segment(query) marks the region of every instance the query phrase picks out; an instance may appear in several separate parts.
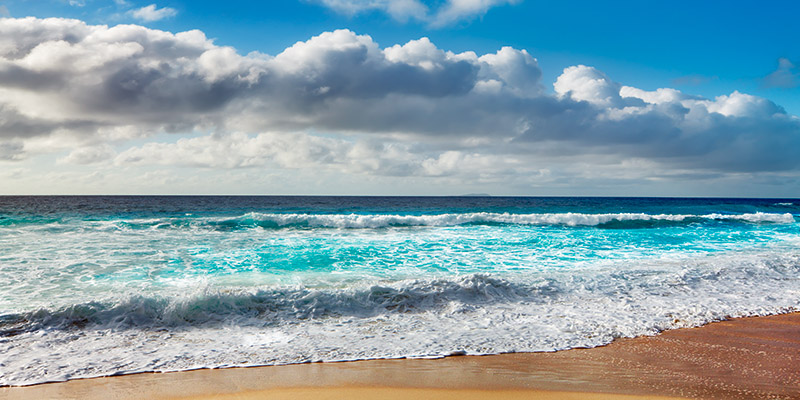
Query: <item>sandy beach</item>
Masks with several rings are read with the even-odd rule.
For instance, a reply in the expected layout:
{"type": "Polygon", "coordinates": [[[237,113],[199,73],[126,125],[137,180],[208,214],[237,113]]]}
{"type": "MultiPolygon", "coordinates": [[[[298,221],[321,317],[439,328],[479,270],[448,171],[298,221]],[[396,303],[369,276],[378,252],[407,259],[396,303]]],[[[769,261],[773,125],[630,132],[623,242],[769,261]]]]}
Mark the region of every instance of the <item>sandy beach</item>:
{"type": "Polygon", "coordinates": [[[800,312],[782,315],[736,319],[709,324],[703,327],[668,331],[656,336],[617,340],[608,346],[546,353],[524,353],[487,356],[459,356],[433,360],[419,359],[379,360],[338,363],[321,363],[266,367],[201,370],[171,373],[153,373],[80,380],[23,387],[0,388],[0,399],[254,399],[261,398],[280,399],[399,398],[475,399],[479,398],[606,399],[671,398],[742,399],[795,399],[800,397],[800,312]]]}

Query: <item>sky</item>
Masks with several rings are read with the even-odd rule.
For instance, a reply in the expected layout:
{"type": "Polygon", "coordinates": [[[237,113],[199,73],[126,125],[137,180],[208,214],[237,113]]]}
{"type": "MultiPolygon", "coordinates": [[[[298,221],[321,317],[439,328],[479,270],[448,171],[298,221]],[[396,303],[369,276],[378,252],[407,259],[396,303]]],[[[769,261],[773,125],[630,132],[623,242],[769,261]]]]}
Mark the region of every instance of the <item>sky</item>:
{"type": "Polygon", "coordinates": [[[290,0],[274,1],[0,0],[0,194],[162,194],[453,195],[484,192],[492,195],[800,197],[800,26],[795,20],[800,8],[797,2],[678,1],[666,2],[619,1],[445,0],[290,0]]]}

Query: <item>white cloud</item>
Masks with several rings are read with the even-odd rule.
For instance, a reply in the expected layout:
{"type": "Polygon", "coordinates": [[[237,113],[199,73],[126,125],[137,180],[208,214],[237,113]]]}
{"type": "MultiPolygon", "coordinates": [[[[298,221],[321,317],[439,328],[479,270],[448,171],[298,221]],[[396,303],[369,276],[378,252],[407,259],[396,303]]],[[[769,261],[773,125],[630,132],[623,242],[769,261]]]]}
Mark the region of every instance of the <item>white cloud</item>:
{"type": "Polygon", "coordinates": [[[766,99],[734,91],[733,93],[727,96],[725,95],[716,97],[714,101],[706,101],[702,100],[698,102],[706,106],[708,112],[717,113],[730,117],[745,117],[763,119],[769,119],[775,116],[781,117],[784,113],[781,108],[770,101],[766,99]]]}
{"type": "Polygon", "coordinates": [[[346,154],[345,141],[300,134],[270,134],[248,135],[240,133],[226,135],[212,135],[190,138],[182,138],[173,143],[167,142],[153,142],[129,149],[119,154],[114,161],[117,165],[171,165],[210,168],[246,168],[272,165],[284,168],[298,168],[312,166],[319,163],[336,164],[346,154]]]}
{"type": "Polygon", "coordinates": [[[129,12],[132,17],[145,22],[153,22],[168,18],[177,15],[177,10],[169,7],[157,8],[157,4],[151,4],[149,5],[138,9],[132,10],[129,12]]]}
{"type": "Polygon", "coordinates": [[[602,72],[592,67],[581,65],[566,68],[554,84],[554,88],[557,94],[563,98],[568,98],[578,101],[586,101],[598,106],[605,107],[620,105],[622,98],[620,95],[621,85],[613,81],[602,72]]]}
{"type": "Polygon", "coordinates": [[[647,103],[654,104],[664,104],[682,102],[683,100],[694,99],[698,100],[702,98],[689,96],[675,89],[669,88],[660,88],[654,91],[647,91],[633,87],[627,86],[623,86],[619,88],[619,95],[622,97],[637,98],[642,100],[647,103]]]}
{"type": "Polygon", "coordinates": [[[200,31],[173,33],[133,25],[93,26],[72,19],[0,19],[0,159],[17,164],[43,154],[57,154],[62,165],[102,164],[114,168],[142,168],[148,165],[195,168],[299,170],[318,167],[348,175],[379,177],[422,177],[452,181],[574,183],[596,171],[609,171],[624,180],[700,175],[795,173],[800,169],[800,120],[766,99],[738,92],[709,99],[666,88],[650,91],[623,85],[595,68],[580,65],[566,68],[554,83],[555,95],[546,92],[537,60],[528,52],[508,47],[486,54],[448,52],[425,38],[382,48],[369,37],[346,30],[327,32],[297,43],[274,56],[257,53],[242,56],[233,48],[217,46],[200,31]],[[193,134],[202,136],[147,142],[154,134],[193,134]]]}
{"type": "Polygon", "coordinates": [[[373,11],[384,12],[397,21],[404,22],[414,20],[427,23],[434,27],[440,27],[482,16],[492,8],[498,6],[517,3],[522,0],[447,0],[443,2],[433,2],[429,5],[419,0],[316,0],[322,5],[342,14],[350,16],[365,12],[373,11]]]}
{"type": "Polygon", "coordinates": [[[102,143],[101,145],[85,147],[79,147],[74,149],[65,157],[59,160],[60,163],[73,164],[93,164],[110,159],[116,155],[116,153],[111,146],[102,143]]]}
{"type": "Polygon", "coordinates": [[[410,19],[424,20],[428,12],[428,7],[417,0],[318,0],[321,4],[339,13],[351,16],[360,13],[368,11],[378,11],[387,13],[396,20],[404,22],[410,19]]]}
{"type": "Polygon", "coordinates": [[[380,141],[365,139],[355,140],[325,137],[304,133],[264,133],[253,135],[235,133],[224,135],[211,135],[189,138],[181,138],[174,142],[153,142],[130,148],[115,157],[113,163],[116,167],[147,166],[166,166],[217,169],[241,169],[256,168],[264,170],[323,170],[329,173],[391,177],[442,178],[463,182],[488,183],[508,182],[514,175],[543,176],[542,171],[534,168],[516,156],[489,154],[465,150],[434,150],[421,148],[410,143],[386,138],[380,141]]]}
{"type": "Polygon", "coordinates": [[[461,20],[470,19],[475,17],[482,16],[491,8],[498,6],[517,3],[521,0],[448,0],[437,12],[433,17],[432,21],[432,25],[437,26],[442,26],[451,24],[461,20]]]}

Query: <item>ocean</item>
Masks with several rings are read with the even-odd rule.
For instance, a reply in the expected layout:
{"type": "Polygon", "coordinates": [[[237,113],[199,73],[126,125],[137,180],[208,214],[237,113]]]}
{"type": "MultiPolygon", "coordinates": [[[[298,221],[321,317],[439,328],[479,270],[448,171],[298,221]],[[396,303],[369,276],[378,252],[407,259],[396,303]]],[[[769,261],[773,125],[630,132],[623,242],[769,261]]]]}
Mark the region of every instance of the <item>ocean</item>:
{"type": "Polygon", "coordinates": [[[4,196],[0,198],[0,385],[20,385],[140,372],[406,357],[436,358],[451,355],[546,351],[605,345],[616,338],[655,334],[664,330],[695,326],[728,318],[800,311],[800,199],[458,197],[114,196],[4,196]]]}

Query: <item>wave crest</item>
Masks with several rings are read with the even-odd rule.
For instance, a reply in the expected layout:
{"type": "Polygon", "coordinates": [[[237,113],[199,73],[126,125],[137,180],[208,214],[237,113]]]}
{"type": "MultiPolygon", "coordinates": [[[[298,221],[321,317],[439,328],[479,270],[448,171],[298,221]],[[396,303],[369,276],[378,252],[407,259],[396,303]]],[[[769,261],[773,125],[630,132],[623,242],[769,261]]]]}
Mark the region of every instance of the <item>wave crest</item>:
{"type": "Polygon", "coordinates": [[[791,213],[765,213],[761,212],[741,214],[707,214],[703,215],[681,214],[611,213],[600,214],[568,213],[521,214],[480,212],[474,213],[452,213],[429,215],[353,214],[307,214],[297,213],[285,214],[252,212],[236,217],[187,219],[181,218],[122,221],[120,225],[129,228],[175,228],[196,226],[224,230],[231,230],[258,227],[264,229],[299,228],[377,229],[381,228],[426,226],[435,227],[442,227],[466,225],[491,225],[495,224],[516,225],[587,227],[593,226],[631,228],[704,222],[730,222],[790,224],[796,221],[791,213]]]}

